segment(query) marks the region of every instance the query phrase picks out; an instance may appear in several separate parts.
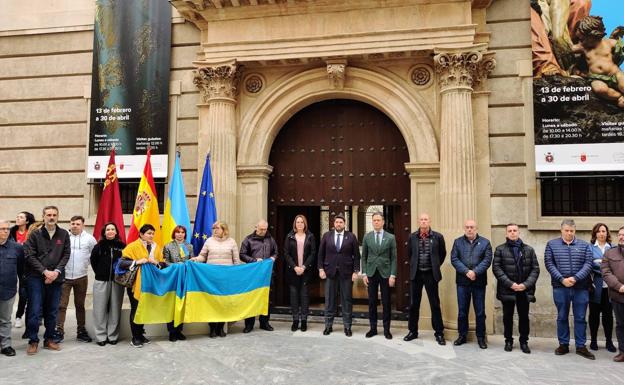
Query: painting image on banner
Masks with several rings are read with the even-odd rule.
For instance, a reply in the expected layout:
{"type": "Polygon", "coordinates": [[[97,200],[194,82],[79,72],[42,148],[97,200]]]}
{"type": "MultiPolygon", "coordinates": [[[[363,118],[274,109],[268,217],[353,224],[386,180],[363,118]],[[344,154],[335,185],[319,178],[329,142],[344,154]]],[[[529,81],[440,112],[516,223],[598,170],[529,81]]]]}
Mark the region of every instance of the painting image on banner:
{"type": "Polygon", "coordinates": [[[624,170],[624,2],[609,0],[530,0],[533,79],[533,98],[536,172],[574,171],[597,171],[624,170]]]}
{"type": "Polygon", "coordinates": [[[151,147],[153,173],[155,177],[167,177],[167,167],[169,104],[169,83],[171,40],[171,6],[167,0],[134,1],[97,0],[95,8],[94,37],[90,119],[89,151],[87,178],[105,178],[108,155],[114,145],[117,156],[117,172],[119,178],[141,178],[147,148],[151,147]]]}

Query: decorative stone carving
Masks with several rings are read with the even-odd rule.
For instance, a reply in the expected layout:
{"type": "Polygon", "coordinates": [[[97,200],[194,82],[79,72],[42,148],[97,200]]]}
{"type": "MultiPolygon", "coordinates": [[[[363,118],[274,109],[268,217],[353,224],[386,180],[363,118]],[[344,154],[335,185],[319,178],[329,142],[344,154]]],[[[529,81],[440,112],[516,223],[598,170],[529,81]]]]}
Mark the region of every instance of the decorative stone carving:
{"type": "Polygon", "coordinates": [[[425,88],[430,86],[433,75],[432,72],[433,72],[431,67],[425,64],[418,64],[411,70],[410,74],[410,78],[411,82],[420,88],[425,88]]]}
{"type": "Polygon", "coordinates": [[[236,100],[238,85],[240,78],[240,67],[235,61],[227,63],[222,63],[212,64],[200,62],[193,62],[199,68],[193,71],[194,77],[194,84],[200,89],[202,100],[206,103],[213,99],[227,99],[236,100]]]}
{"type": "Polygon", "coordinates": [[[435,68],[442,91],[454,88],[467,88],[471,89],[483,80],[495,68],[495,61],[492,57],[493,53],[484,53],[477,51],[471,51],[467,52],[444,52],[436,54],[434,58],[435,68]]]}
{"type": "Polygon", "coordinates": [[[330,88],[335,89],[342,89],[344,86],[345,75],[346,67],[346,63],[342,62],[343,63],[329,63],[328,61],[327,67],[327,71],[329,80],[330,88]]]}
{"type": "Polygon", "coordinates": [[[254,94],[259,93],[262,89],[264,85],[264,83],[262,77],[256,74],[252,74],[245,79],[245,90],[249,93],[254,94]]]}

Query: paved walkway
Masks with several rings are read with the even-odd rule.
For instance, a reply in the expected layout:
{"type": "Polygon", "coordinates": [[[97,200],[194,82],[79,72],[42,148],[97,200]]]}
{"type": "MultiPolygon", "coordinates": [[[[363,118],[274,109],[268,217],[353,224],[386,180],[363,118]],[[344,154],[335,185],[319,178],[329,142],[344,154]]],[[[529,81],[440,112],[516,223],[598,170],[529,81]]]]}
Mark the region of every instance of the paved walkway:
{"type": "MultiPolygon", "coordinates": [[[[256,329],[250,334],[242,334],[242,322],[236,323],[226,338],[211,339],[205,336],[190,336],[188,340],[171,343],[163,337],[154,338],[152,343],[141,349],[131,348],[125,340],[115,346],[78,343],[70,332],[59,353],[43,350],[34,356],[26,356],[26,341],[19,338],[24,329],[13,329],[13,343],[18,355],[12,358],[0,356],[1,384],[105,384],[109,385],[132,384],[413,384],[624,384],[624,365],[612,362],[613,355],[602,348],[597,353],[597,361],[590,361],[572,353],[564,357],[555,356],[553,350],[557,345],[554,339],[533,338],[530,342],[533,353],[527,356],[517,349],[510,353],[503,351],[502,336],[489,336],[490,349],[482,350],[473,342],[457,348],[450,343],[443,347],[436,345],[431,332],[423,332],[418,340],[404,342],[405,329],[394,328],[394,340],[388,341],[381,335],[368,340],[364,337],[367,327],[355,325],[353,338],[345,337],[339,324],[331,336],[322,336],[322,324],[313,323],[306,333],[290,331],[290,323],[273,321],[275,331],[268,332],[256,329]]],[[[76,330],[69,323],[65,330],[76,330]]]]}

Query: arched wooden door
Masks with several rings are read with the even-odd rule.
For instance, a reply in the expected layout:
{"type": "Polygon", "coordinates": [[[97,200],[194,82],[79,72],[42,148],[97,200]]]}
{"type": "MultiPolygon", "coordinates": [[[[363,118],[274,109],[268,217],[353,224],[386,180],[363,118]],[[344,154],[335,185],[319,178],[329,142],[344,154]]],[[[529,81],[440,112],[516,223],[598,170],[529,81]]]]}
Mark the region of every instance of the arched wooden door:
{"type": "MultiPolygon", "coordinates": [[[[295,114],[282,128],[272,146],[269,163],[274,168],[269,180],[269,224],[281,250],[285,236],[291,229],[294,216],[300,213],[307,215],[311,230],[319,240],[321,234],[330,229],[334,214],[343,212],[347,215],[348,229],[357,234],[360,241],[365,231],[366,212],[373,205],[383,209],[386,215],[386,227],[397,237],[398,255],[398,283],[393,295],[393,308],[404,313],[409,305],[409,289],[407,284],[409,271],[407,261],[405,243],[408,239],[410,226],[410,182],[404,166],[409,160],[406,144],[396,125],[384,113],[369,105],[358,101],[338,99],[314,103],[295,114]]],[[[289,302],[283,262],[278,260],[273,292],[271,297],[273,306],[286,306],[289,302]]],[[[354,290],[354,297],[364,304],[366,295],[360,284],[354,290]]],[[[312,303],[320,303],[323,293],[318,284],[316,290],[312,290],[312,303]]]]}

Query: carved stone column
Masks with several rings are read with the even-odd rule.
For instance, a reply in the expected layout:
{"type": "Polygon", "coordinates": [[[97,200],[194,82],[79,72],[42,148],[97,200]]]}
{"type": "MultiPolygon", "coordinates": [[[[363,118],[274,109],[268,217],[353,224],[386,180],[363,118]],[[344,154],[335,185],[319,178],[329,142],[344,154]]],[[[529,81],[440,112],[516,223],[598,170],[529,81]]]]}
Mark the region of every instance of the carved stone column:
{"type": "Polygon", "coordinates": [[[194,82],[200,91],[198,139],[198,186],[200,185],[205,161],[205,156],[209,151],[211,155],[211,164],[218,218],[229,223],[231,233],[235,235],[236,215],[236,190],[237,184],[236,161],[236,113],[235,115],[237,89],[240,78],[240,67],[233,61],[214,63],[202,61],[197,61],[193,63],[197,68],[194,72],[194,82]]]}
{"type": "Polygon", "coordinates": [[[458,51],[438,52],[434,58],[435,65],[440,87],[441,97],[441,156],[440,167],[441,227],[447,236],[454,237],[460,235],[463,231],[463,222],[467,219],[476,219],[476,198],[475,151],[472,100],[473,87],[483,80],[496,64],[490,54],[475,50],[466,52],[458,51]]]}

